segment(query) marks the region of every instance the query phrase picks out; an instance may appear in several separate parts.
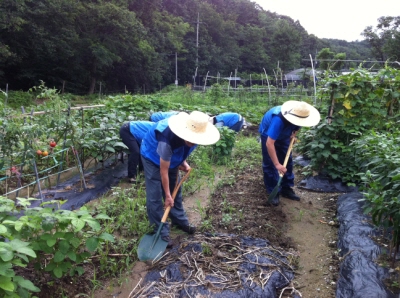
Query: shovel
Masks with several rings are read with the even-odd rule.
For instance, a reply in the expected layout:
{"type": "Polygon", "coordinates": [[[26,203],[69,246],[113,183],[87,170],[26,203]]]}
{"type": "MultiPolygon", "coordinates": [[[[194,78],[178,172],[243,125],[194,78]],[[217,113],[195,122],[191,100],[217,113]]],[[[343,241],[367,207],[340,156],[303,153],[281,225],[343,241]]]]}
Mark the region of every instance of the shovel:
{"type": "MultiPolygon", "coordinates": [[[[279,173],[279,177],[280,176],[277,184],[273,190],[270,194],[267,201],[269,202],[267,203],[272,203],[273,200],[276,196],[278,192],[282,181],[283,175],[282,173],[279,173]]],[[[283,166],[286,167],[288,160],[292,150],[295,139],[295,137],[293,137],[290,142],[288,150],[284,161],[283,166]]]]}
{"type": "MultiPolygon", "coordinates": [[[[166,208],[157,231],[155,234],[145,234],[142,238],[139,244],[137,251],[139,260],[144,261],[151,260],[155,261],[159,259],[163,254],[167,246],[168,242],[163,240],[160,236],[161,231],[166,221],[171,208],[171,206],[166,207],[166,208]]],[[[178,176],[177,179],[176,184],[172,194],[172,199],[174,200],[177,193],[182,184],[188,177],[190,173],[190,169],[186,174],[181,180],[178,185],[178,176]]]]}

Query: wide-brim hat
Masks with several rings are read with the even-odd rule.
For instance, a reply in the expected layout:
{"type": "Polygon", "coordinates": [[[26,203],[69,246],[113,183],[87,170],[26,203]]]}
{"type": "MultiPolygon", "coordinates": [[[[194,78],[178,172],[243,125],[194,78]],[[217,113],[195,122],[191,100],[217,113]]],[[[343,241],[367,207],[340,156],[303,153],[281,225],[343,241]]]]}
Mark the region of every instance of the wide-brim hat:
{"type": "Polygon", "coordinates": [[[309,127],[317,125],[320,121],[320,114],[318,110],[314,107],[306,102],[298,101],[290,100],[292,101],[287,101],[282,105],[281,110],[282,115],[291,123],[298,126],[302,126],[309,127]]]}
{"type": "Polygon", "coordinates": [[[220,138],[220,132],[214,125],[209,122],[209,116],[202,112],[194,111],[189,114],[185,112],[180,112],[179,114],[171,116],[168,120],[168,124],[172,132],[182,139],[194,144],[204,145],[208,145],[215,144],[220,138]]]}

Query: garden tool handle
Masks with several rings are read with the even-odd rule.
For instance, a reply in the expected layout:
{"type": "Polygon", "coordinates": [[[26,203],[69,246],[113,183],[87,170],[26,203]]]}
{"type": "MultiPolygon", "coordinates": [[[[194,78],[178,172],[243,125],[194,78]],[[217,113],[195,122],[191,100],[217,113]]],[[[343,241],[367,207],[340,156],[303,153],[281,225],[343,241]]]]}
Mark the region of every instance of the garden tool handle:
{"type": "MultiPolygon", "coordinates": [[[[188,170],[188,171],[178,184],[177,182],[172,194],[172,199],[174,200],[177,193],[183,182],[188,178],[191,171],[191,169],[188,170]]],[[[161,220],[161,222],[165,223],[166,221],[171,208],[171,206],[167,206],[169,207],[166,207],[164,214],[161,220]]],[[[178,169],[178,173],[177,178],[178,180],[179,171],[178,169]]]]}
{"type": "MultiPolygon", "coordinates": [[[[290,142],[289,147],[287,151],[283,165],[285,168],[286,166],[289,158],[293,147],[294,142],[296,138],[294,137],[293,137],[290,142]]],[[[283,174],[281,173],[279,173],[280,177],[283,177],[283,174]]]]}

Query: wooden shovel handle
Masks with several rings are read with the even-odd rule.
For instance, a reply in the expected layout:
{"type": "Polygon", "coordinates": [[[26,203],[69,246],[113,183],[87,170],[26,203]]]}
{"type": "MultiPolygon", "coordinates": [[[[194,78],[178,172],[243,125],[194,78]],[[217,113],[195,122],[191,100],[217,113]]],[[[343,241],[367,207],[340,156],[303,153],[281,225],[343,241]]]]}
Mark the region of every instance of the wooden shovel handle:
{"type": "MultiPolygon", "coordinates": [[[[175,187],[171,196],[172,196],[173,201],[174,200],[177,193],[183,182],[188,178],[191,171],[191,169],[190,169],[181,180],[179,183],[177,183],[179,174],[179,170],[178,169],[178,173],[175,187]]],[[[161,220],[161,222],[165,223],[166,221],[171,208],[171,206],[167,206],[169,207],[166,207],[164,214],[161,220]]]]}
{"type": "MultiPolygon", "coordinates": [[[[291,153],[295,139],[297,138],[293,137],[290,142],[289,147],[287,151],[283,165],[285,168],[286,166],[291,153]]],[[[283,174],[279,173],[280,176],[283,177],[283,174]]]]}

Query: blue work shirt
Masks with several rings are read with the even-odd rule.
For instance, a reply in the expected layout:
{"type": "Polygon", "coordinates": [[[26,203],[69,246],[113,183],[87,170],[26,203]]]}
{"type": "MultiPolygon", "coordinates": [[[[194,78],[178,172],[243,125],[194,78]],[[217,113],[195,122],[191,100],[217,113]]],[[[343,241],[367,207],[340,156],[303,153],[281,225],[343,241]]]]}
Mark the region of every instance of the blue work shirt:
{"type": "Polygon", "coordinates": [[[153,113],[150,117],[150,121],[154,122],[158,122],[162,120],[166,119],[174,115],[176,115],[180,112],[174,111],[170,111],[172,112],[157,112],[153,113]]]}
{"type": "Polygon", "coordinates": [[[129,123],[130,127],[130,132],[135,138],[140,145],[144,136],[155,123],[154,122],[146,121],[132,121],[129,123]]]}
{"type": "Polygon", "coordinates": [[[301,128],[291,123],[282,116],[281,111],[281,106],[277,106],[272,108],[266,113],[264,115],[260,124],[259,129],[260,134],[265,137],[269,137],[274,140],[284,140],[289,139],[294,131],[297,131],[301,128]]]}
{"type": "Polygon", "coordinates": [[[223,122],[223,125],[228,127],[231,128],[238,122],[242,119],[242,116],[240,114],[231,112],[225,112],[227,113],[222,113],[216,116],[215,119],[215,125],[216,125],[221,122],[223,122]]]}
{"type": "MultiPolygon", "coordinates": [[[[187,146],[184,140],[179,137],[171,131],[168,125],[168,119],[165,119],[158,122],[153,126],[150,129],[145,135],[142,142],[141,149],[141,155],[145,158],[149,160],[158,166],[160,166],[160,155],[158,151],[158,145],[160,141],[171,147],[172,155],[170,161],[170,168],[175,168],[179,166],[189,155],[198,145],[195,145],[191,147],[187,146]]],[[[164,155],[165,153],[159,152],[164,155]]]]}

